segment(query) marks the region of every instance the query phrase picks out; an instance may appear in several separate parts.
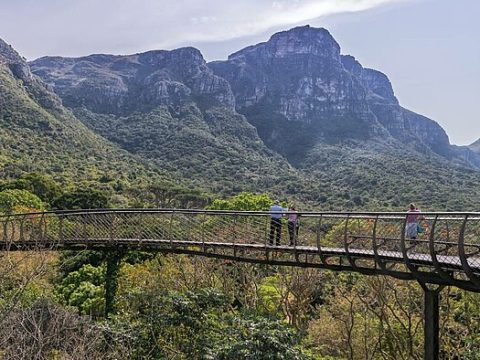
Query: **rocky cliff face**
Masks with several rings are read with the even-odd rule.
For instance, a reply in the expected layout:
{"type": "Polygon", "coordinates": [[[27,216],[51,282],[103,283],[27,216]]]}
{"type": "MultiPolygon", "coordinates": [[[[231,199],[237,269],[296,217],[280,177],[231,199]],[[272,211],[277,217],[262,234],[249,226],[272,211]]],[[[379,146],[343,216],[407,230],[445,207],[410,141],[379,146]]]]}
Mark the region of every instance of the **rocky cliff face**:
{"type": "Polygon", "coordinates": [[[379,71],[365,68],[351,55],[341,56],[342,64],[351,74],[359,79],[367,92],[366,99],[370,109],[374,112],[378,120],[388,131],[391,136],[412,148],[423,153],[430,150],[440,155],[450,158],[455,157],[455,151],[451,148],[448,137],[444,130],[434,121],[428,118],[402,108],[394,94],[392,86],[387,76],[379,71]]]}
{"type": "Polygon", "coordinates": [[[268,42],[248,47],[229,56],[228,60],[209,63],[214,73],[228,80],[235,95],[237,111],[243,113],[259,129],[259,133],[267,144],[291,158],[301,155],[314,142],[320,140],[329,142],[347,138],[364,140],[376,136],[387,135],[368,105],[367,100],[368,93],[360,80],[345,69],[341,62],[340,47],[326,29],[316,29],[306,26],[275,34],[268,42]],[[304,150],[294,144],[305,144],[304,150]]]}
{"type": "Polygon", "coordinates": [[[0,65],[8,69],[11,73],[11,75],[22,82],[26,89],[42,106],[51,110],[56,110],[62,112],[63,110],[60,99],[52,92],[48,88],[37,76],[33,75],[29,66],[25,59],[20,56],[11,46],[0,39],[0,65]]]}
{"type": "Polygon", "coordinates": [[[26,62],[11,46],[0,39],[0,64],[3,64],[9,67],[9,68],[16,77],[24,81],[29,81],[32,79],[32,75],[28,66],[26,62]]]}
{"type": "Polygon", "coordinates": [[[470,149],[470,150],[478,154],[480,154],[480,139],[476,141],[467,147],[470,149]]]}
{"type": "Polygon", "coordinates": [[[371,100],[374,99],[388,103],[394,104],[398,104],[398,101],[395,96],[391,83],[386,75],[376,70],[365,68],[351,55],[341,55],[341,61],[344,68],[359,80],[367,92],[367,99],[371,100]]]}
{"type": "MultiPolygon", "coordinates": [[[[239,134],[248,128],[234,115],[236,111],[245,116],[269,148],[287,157],[293,165],[301,167],[304,162],[312,163],[306,157],[320,145],[353,144],[381,149],[395,153],[414,152],[416,156],[431,155],[480,167],[480,155],[468,148],[452,146],[445,131],[434,121],[400,106],[388,77],[379,71],[363,67],[353,56],[341,55],[340,47],[327,30],[304,26],[275,34],[266,42],[251,46],[234,53],[225,61],[215,61],[207,65],[199,51],[190,47],[169,51],[154,51],[126,56],[94,55],[74,59],[54,57],[41,58],[31,63],[33,72],[47,82],[63,100],[64,104],[73,109],[85,108],[93,113],[126,116],[139,112],[147,113],[159,106],[167,106],[173,109],[195,104],[206,119],[208,109],[218,106],[228,110],[239,127],[239,134]]],[[[254,131],[249,137],[252,141],[256,135],[254,131]]]]}
{"type": "Polygon", "coordinates": [[[228,80],[235,95],[237,111],[245,114],[251,123],[255,125],[264,141],[297,163],[318,142],[335,143],[353,140],[359,142],[372,141],[381,142],[395,140],[393,147],[405,147],[422,154],[431,152],[449,159],[458,158],[475,166],[480,165],[480,160],[473,154],[464,157],[460,152],[469,150],[450,146],[447,134],[435,121],[402,108],[399,104],[388,77],[379,71],[365,68],[352,56],[340,54],[340,47],[327,30],[305,26],[278,33],[272,36],[269,41],[245,48],[229,56],[228,60],[209,63],[214,73],[228,80]]]}
{"type": "Polygon", "coordinates": [[[94,55],[78,58],[44,57],[31,63],[32,70],[47,82],[63,100],[65,105],[73,108],[84,107],[99,113],[124,114],[139,110],[147,110],[159,105],[182,105],[192,101],[200,102],[208,101],[210,105],[215,104],[234,109],[234,97],[226,80],[215,75],[207,66],[200,52],[193,48],[182,48],[171,51],[153,51],[128,56],[94,55]]]}

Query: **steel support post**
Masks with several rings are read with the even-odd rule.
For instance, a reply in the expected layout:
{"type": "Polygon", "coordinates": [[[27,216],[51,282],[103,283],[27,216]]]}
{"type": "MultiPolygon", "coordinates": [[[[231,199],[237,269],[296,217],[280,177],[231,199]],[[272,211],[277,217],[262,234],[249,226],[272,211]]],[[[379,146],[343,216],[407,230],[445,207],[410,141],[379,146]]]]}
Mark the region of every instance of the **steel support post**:
{"type": "Polygon", "coordinates": [[[433,290],[425,286],[422,286],[424,290],[424,360],[439,360],[439,294],[441,290],[441,287],[433,290]]]}

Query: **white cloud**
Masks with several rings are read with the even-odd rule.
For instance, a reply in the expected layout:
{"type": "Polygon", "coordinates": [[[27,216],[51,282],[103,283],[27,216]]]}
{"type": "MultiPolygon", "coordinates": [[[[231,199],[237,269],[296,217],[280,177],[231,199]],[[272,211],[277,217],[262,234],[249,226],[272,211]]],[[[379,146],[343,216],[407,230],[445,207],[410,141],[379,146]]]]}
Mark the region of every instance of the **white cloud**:
{"type": "Polygon", "coordinates": [[[61,0],[18,0],[13,2],[0,2],[0,21],[3,31],[0,36],[5,36],[29,58],[54,54],[75,56],[99,52],[126,53],[137,52],[153,49],[171,48],[199,42],[213,42],[229,40],[262,33],[272,28],[284,28],[330,14],[365,10],[382,4],[407,0],[231,0],[86,0],[79,1],[61,0]]]}
{"type": "MultiPolygon", "coordinates": [[[[200,1],[207,6],[195,10],[202,14],[194,17],[196,21],[192,23],[193,27],[185,27],[180,23],[177,27],[170,29],[177,34],[168,39],[163,39],[159,44],[166,46],[174,46],[179,43],[198,41],[208,42],[223,41],[241,37],[254,35],[272,28],[282,26],[288,26],[308,21],[319,17],[342,12],[354,12],[364,10],[387,3],[397,2],[406,0],[287,0],[265,1],[233,1],[217,2],[213,7],[213,1],[200,1]],[[212,19],[215,21],[206,21],[212,19]],[[198,20],[205,19],[205,21],[198,20]]],[[[180,18],[183,11],[189,12],[189,3],[199,3],[199,1],[190,0],[183,3],[182,9],[178,8],[176,12],[180,18]]],[[[169,5],[174,6],[173,2],[169,5]]]]}

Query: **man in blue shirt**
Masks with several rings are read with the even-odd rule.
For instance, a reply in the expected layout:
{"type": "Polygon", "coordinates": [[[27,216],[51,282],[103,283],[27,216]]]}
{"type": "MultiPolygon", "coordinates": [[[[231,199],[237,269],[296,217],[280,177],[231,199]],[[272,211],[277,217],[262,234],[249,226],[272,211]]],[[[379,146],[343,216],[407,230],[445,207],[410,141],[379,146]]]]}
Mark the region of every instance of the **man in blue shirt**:
{"type": "Polygon", "coordinates": [[[279,200],[275,200],[274,204],[271,206],[270,211],[271,222],[270,227],[270,245],[274,245],[274,238],[276,234],[276,245],[280,245],[281,229],[282,225],[281,223],[281,219],[283,215],[283,212],[289,210],[282,208],[279,204],[279,200]]]}

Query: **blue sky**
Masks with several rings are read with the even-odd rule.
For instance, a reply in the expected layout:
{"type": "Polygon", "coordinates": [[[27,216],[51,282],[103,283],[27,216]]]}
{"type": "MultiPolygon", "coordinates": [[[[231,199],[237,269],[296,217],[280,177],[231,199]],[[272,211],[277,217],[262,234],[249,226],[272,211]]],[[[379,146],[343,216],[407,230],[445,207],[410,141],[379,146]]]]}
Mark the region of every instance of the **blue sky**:
{"type": "Polygon", "coordinates": [[[189,45],[199,48],[207,60],[224,59],[231,53],[243,47],[266,40],[274,32],[305,24],[327,28],[341,45],[342,53],[354,55],[365,67],[374,68],[388,74],[400,103],[405,107],[434,119],[444,127],[454,144],[468,144],[480,138],[480,119],[478,107],[480,100],[480,10],[480,0],[247,0],[237,1],[215,0],[0,0],[0,37],[15,47],[21,54],[30,59],[46,55],[79,56],[94,53],[126,54],[155,49],[168,49],[189,45]]]}

